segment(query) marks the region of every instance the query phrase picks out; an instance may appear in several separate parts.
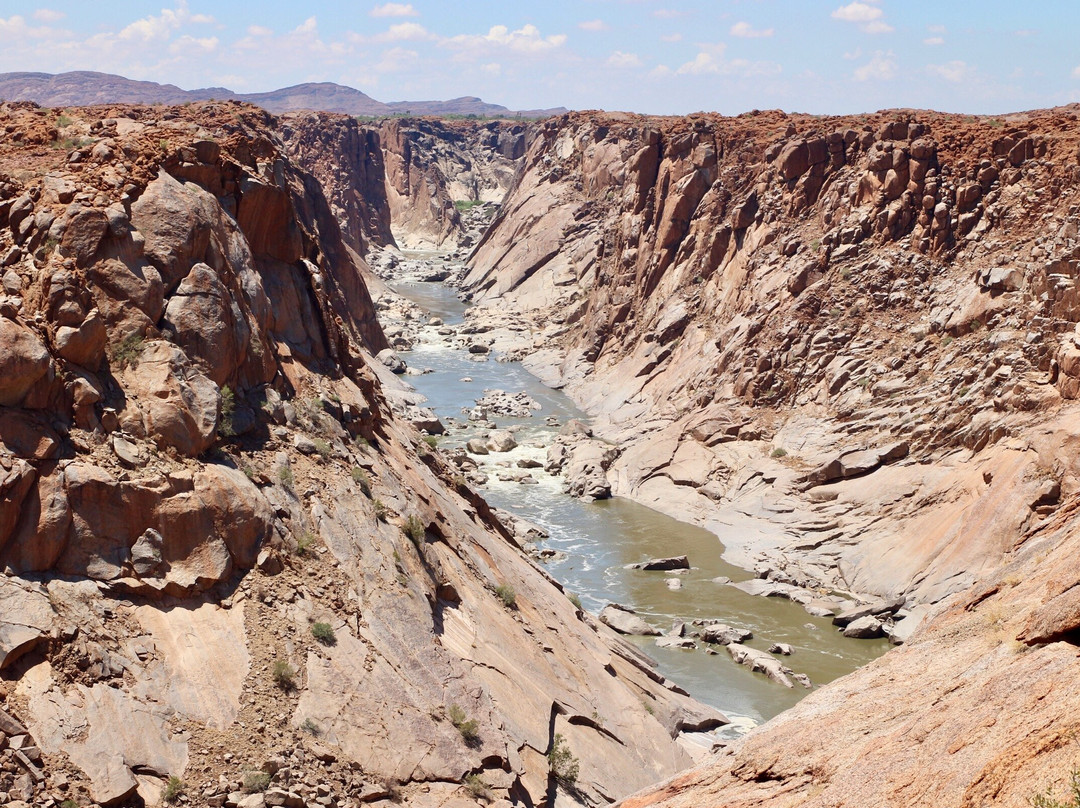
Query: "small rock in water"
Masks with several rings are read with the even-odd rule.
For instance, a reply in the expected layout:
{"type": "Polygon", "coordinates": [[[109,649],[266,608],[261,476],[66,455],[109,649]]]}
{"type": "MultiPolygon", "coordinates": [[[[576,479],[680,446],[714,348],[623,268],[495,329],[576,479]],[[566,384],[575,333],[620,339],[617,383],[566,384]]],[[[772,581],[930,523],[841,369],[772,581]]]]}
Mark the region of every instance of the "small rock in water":
{"type": "Polygon", "coordinates": [[[778,653],[782,655],[789,656],[794,653],[794,649],[790,644],[784,643],[773,643],[768,650],[771,653],[778,653]]]}
{"type": "Polygon", "coordinates": [[[471,383],[473,382],[473,378],[468,376],[460,378],[460,382],[465,383],[471,383]]]}
{"type": "Polygon", "coordinates": [[[674,591],[682,589],[682,581],[675,578],[671,578],[666,581],[667,588],[674,591]]]}

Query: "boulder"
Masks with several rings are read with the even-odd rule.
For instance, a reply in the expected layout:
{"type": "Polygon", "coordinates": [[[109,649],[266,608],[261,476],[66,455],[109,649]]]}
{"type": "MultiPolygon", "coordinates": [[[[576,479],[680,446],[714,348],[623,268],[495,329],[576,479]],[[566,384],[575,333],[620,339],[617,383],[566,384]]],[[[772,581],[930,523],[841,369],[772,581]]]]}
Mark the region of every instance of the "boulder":
{"type": "Polygon", "coordinates": [[[858,618],[847,624],[841,631],[845,637],[860,639],[871,639],[879,637],[883,635],[882,623],[875,617],[871,615],[868,615],[858,618]]]}
{"type": "Polygon", "coordinates": [[[570,447],[569,454],[563,470],[568,492],[573,496],[596,499],[610,497],[611,487],[607,479],[607,470],[618,455],[617,449],[598,440],[585,440],[570,447]]]}
{"type": "Polygon", "coordinates": [[[392,373],[399,374],[405,373],[407,368],[406,364],[397,353],[397,352],[390,348],[385,348],[377,354],[376,359],[391,371],[392,373]]]}
{"type": "Polygon", "coordinates": [[[794,649],[790,644],[784,643],[774,643],[768,648],[769,653],[778,654],[789,656],[794,653],[794,649]]]}
{"type": "Polygon", "coordinates": [[[163,341],[156,341],[146,344],[135,366],[127,371],[130,386],[139,396],[145,407],[143,414],[147,434],[160,445],[174,447],[180,454],[191,457],[201,454],[213,441],[217,424],[219,391],[217,385],[194,367],[179,346],[163,341]]]}
{"type": "Polygon", "coordinates": [[[512,434],[506,430],[495,430],[488,434],[486,441],[486,445],[489,451],[502,453],[510,451],[518,446],[517,442],[512,434]]]}
{"type": "Polygon", "coordinates": [[[785,672],[782,664],[769,653],[743,645],[732,643],[727,646],[728,652],[736,662],[748,667],[753,671],[762,673],[774,681],[788,688],[792,688],[793,684],[785,672]]]}
{"type": "Polygon", "coordinates": [[[659,636],[661,632],[649,624],[630,609],[616,604],[609,604],[599,613],[599,620],[621,634],[644,636],[659,636]]]}
{"type": "Polygon", "coordinates": [[[38,584],[12,577],[0,576],[0,671],[7,667],[49,635],[55,613],[49,601],[48,593],[38,584]]]}
{"type": "Polygon", "coordinates": [[[0,406],[14,406],[19,404],[33,386],[50,371],[51,359],[48,349],[38,336],[28,328],[6,317],[0,317],[0,406]]]}
{"type": "Polygon", "coordinates": [[[202,262],[194,264],[166,305],[163,326],[173,332],[175,341],[209,378],[219,385],[224,385],[244,360],[251,334],[250,328],[238,304],[211,267],[202,262]]]}
{"type": "Polygon", "coordinates": [[[656,647],[692,650],[696,648],[696,643],[692,637],[683,637],[661,636],[655,640],[656,647]]]}
{"type": "Polygon", "coordinates": [[[721,623],[711,623],[702,627],[701,636],[704,641],[709,643],[726,645],[743,643],[753,638],[752,632],[748,630],[737,628],[721,623]]]}
{"type": "Polygon", "coordinates": [[[681,569],[689,570],[690,566],[686,555],[673,557],[655,558],[634,567],[649,571],[665,571],[681,569]]]}
{"type": "Polygon", "coordinates": [[[107,334],[104,321],[97,309],[92,309],[79,327],[61,326],[56,330],[54,341],[56,349],[60,356],[68,361],[91,370],[96,370],[100,365],[104,357],[104,351],[107,340],[107,334]]]}

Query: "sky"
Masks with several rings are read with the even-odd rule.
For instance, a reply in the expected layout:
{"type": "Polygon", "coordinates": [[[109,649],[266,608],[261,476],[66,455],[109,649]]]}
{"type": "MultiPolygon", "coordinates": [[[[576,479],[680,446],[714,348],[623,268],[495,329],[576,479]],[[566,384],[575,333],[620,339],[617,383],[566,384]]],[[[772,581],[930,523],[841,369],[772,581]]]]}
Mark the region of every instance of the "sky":
{"type": "Polygon", "coordinates": [[[0,72],[94,70],[190,88],[221,86],[240,92],[265,91],[309,81],[330,81],[352,86],[381,101],[446,99],[469,95],[516,109],[564,107],[668,114],[715,111],[727,114],[773,108],[817,114],[844,114],[907,106],[973,114],[994,114],[1080,102],[1080,0],[850,0],[415,0],[411,3],[314,0],[266,0],[48,1],[44,5],[0,0],[0,72]]]}

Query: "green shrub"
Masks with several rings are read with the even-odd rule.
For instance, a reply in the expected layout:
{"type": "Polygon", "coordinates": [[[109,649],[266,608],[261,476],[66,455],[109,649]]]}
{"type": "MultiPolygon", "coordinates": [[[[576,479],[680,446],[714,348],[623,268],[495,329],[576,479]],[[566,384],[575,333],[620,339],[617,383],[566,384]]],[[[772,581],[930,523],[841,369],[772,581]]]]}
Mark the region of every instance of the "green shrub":
{"type": "Polygon", "coordinates": [[[176,803],[185,792],[186,784],[179,778],[175,776],[170,776],[162,794],[162,799],[168,803],[176,803]]]}
{"type": "Polygon", "coordinates": [[[449,709],[449,717],[453,725],[459,732],[466,743],[471,744],[479,740],[478,723],[476,720],[468,718],[463,708],[456,704],[452,704],[449,709]]]}
{"type": "Polygon", "coordinates": [[[553,739],[551,748],[547,755],[549,763],[550,772],[557,782],[565,787],[572,787],[576,782],[580,768],[580,764],[577,758],[570,751],[563,736],[557,732],[553,739]]]}
{"type": "Polygon", "coordinates": [[[431,448],[437,448],[439,441],[437,437],[433,435],[428,435],[423,437],[423,441],[431,448]]]}
{"type": "Polygon", "coordinates": [[[302,556],[309,554],[312,551],[316,541],[315,535],[309,531],[304,531],[297,539],[296,554],[302,556]]]}
{"type": "Polygon", "coordinates": [[[465,212],[483,203],[481,200],[454,200],[454,207],[460,212],[465,212]]]}
{"type": "Polygon", "coordinates": [[[512,609],[516,608],[516,593],[512,586],[508,584],[501,584],[495,587],[495,593],[500,599],[506,607],[512,609]]]}
{"type": "Polygon", "coordinates": [[[144,346],[144,339],[139,333],[133,333],[124,338],[112,351],[112,361],[121,369],[137,366],[140,357],[144,346]]]}
{"type": "Polygon", "coordinates": [[[336,645],[336,636],[330,624],[323,622],[315,622],[311,628],[311,632],[314,638],[320,643],[326,646],[331,646],[336,645]]]}
{"type": "Polygon", "coordinates": [[[380,499],[375,499],[372,504],[373,504],[375,518],[381,521],[385,521],[388,511],[386,506],[380,499]]]}
{"type": "Polygon", "coordinates": [[[296,671],[286,660],[275,660],[272,670],[272,677],[276,686],[285,691],[290,691],[296,688],[296,671]]]}
{"type": "Polygon", "coordinates": [[[405,524],[402,529],[405,534],[414,544],[418,546],[423,542],[426,533],[424,525],[422,521],[417,515],[413,514],[408,517],[405,524]]]}
{"type": "Polygon", "coordinates": [[[291,490],[295,481],[294,474],[290,466],[286,465],[282,465],[278,471],[278,480],[284,488],[291,490]]]}
{"type": "Polygon", "coordinates": [[[244,773],[243,778],[243,790],[250,794],[262,792],[266,791],[269,786],[271,780],[271,776],[268,772],[262,771],[249,771],[244,773]]]}
{"type": "Polygon", "coordinates": [[[1053,795],[1053,790],[1049,786],[1044,793],[1036,794],[1028,800],[1034,808],[1080,808],[1080,769],[1073,769],[1070,775],[1069,792],[1071,796],[1064,801],[1056,799],[1053,795]]]}
{"type": "Polygon", "coordinates": [[[317,452],[322,459],[326,460],[330,458],[332,451],[331,445],[326,439],[317,438],[313,440],[317,452]]]}
{"type": "Polygon", "coordinates": [[[479,774],[473,773],[466,776],[465,781],[465,785],[466,789],[471,796],[477,799],[491,800],[494,796],[489,785],[481,778],[479,774]]]}
{"type": "Polygon", "coordinates": [[[71,799],[66,799],[60,803],[60,808],[80,808],[79,804],[75,800],[71,799]]]}
{"type": "Polygon", "coordinates": [[[358,466],[354,466],[351,470],[351,475],[354,482],[359,485],[362,491],[365,495],[370,497],[371,493],[370,482],[370,478],[366,471],[358,466]]]}
{"type": "Polygon", "coordinates": [[[57,128],[64,128],[71,125],[73,123],[73,119],[68,116],[64,113],[60,113],[57,119],[56,124],[57,128]]]}
{"type": "Polygon", "coordinates": [[[778,459],[787,456],[787,452],[783,447],[778,447],[772,451],[771,456],[778,459]]]}
{"type": "Polygon", "coordinates": [[[304,719],[304,720],[300,727],[302,731],[306,732],[313,736],[319,736],[323,730],[309,717],[304,719]]]}
{"type": "Polygon", "coordinates": [[[568,593],[567,597],[577,610],[583,610],[582,604],[579,595],[576,593],[568,593]]]}
{"type": "Polygon", "coordinates": [[[229,386],[225,386],[221,389],[220,396],[220,415],[218,429],[218,434],[223,437],[233,437],[235,433],[233,422],[233,418],[235,407],[235,396],[233,391],[229,386]]]}

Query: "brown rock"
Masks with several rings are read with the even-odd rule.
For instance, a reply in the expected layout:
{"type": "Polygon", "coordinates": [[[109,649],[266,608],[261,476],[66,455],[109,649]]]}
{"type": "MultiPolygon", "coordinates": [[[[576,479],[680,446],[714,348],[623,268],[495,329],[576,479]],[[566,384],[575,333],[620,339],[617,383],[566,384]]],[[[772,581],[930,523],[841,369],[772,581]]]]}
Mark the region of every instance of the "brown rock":
{"type": "Polygon", "coordinates": [[[45,345],[33,331],[6,317],[0,317],[0,406],[13,406],[19,404],[32,387],[50,371],[51,357],[45,345]]]}

